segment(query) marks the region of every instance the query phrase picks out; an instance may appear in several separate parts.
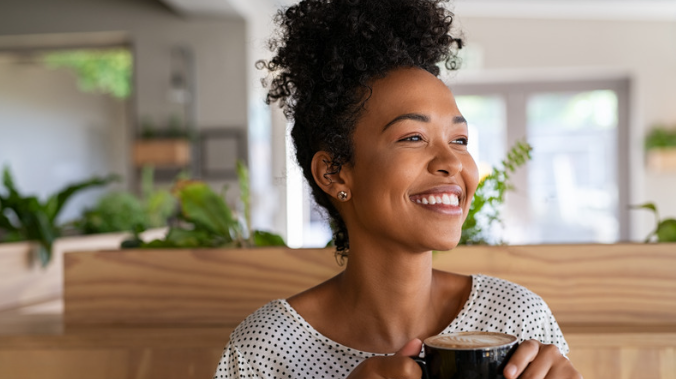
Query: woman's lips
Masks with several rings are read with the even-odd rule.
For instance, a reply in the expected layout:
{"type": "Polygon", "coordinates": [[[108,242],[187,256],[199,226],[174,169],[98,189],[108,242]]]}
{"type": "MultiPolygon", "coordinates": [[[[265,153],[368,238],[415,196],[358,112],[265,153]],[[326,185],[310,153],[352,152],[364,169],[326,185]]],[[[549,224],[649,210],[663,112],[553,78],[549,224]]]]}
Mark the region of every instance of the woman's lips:
{"type": "Polygon", "coordinates": [[[460,202],[462,191],[458,186],[442,186],[420,193],[413,195],[409,197],[411,201],[425,208],[447,214],[462,214],[462,209],[460,206],[460,202]]]}

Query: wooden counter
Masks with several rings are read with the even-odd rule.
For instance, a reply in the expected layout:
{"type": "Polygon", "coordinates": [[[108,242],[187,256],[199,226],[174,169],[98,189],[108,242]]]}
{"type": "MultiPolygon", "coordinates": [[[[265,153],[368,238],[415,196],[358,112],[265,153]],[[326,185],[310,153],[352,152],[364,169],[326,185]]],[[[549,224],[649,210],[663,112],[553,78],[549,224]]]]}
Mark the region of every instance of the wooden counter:
{"type": "MultiPolygon", "coordinates": [[[[340,272],[329,250],[262,249],[258,250],[230,250],[123,251],[92,253],[71,253],[65,255],[65,315],[0,315],[0,378],[98,379],[199,378],[211,378],[230,332],[246,315],[270,299],[286,297],[340,272]]],[[[625,244],[621,245],[592,245],[465,247],[435,255],[435,267],[451,271],[469,273],[477,272],[500,277],[522,284],[542,296],[553,310],[571,347],[570,359],[587,379],[676,379],[676,244],[652,245],[625,244]]]]}

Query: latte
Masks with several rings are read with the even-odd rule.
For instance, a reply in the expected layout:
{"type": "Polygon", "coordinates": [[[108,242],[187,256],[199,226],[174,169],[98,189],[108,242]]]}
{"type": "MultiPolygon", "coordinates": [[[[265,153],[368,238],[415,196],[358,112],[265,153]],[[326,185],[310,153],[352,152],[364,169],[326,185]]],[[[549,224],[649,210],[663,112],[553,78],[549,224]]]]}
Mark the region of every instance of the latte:
{"type": "Polygon", "coordinates": [[[475,332],[462,332],[435,336],[425,339],[424,344],[428,346],[440,349],[467,349],[469,350],[491,348],[513,344],[518,339],[510,335],[500,333],[473,331],[475,332]]]}

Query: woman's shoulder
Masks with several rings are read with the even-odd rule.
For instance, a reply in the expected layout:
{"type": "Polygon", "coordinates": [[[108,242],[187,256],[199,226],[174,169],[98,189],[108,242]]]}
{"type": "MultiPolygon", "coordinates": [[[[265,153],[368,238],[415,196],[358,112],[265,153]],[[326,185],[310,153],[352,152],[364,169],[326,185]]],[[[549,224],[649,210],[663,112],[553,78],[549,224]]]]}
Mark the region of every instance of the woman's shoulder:
{"type": "Polygon", "coordinates": [[[469,300],[472,302],[473,308],[486,308],[514,314],[525,314],[534,313],[538,314],[542,312],[549,313],[550,311],[545,301],[537,294],[522,285],[500,278],[480,274],[472,275],[472,289],[469,300]]]}
{"type": "Polygon", "coordinates": [[[481,274],[472,275],[473,289],[476,293],[477,296],[485,297],[510,298],[519,301],[526,301],[543,302],[541,297],[527,288],[519,284],[503,279],[481,274]]]}
{"type": "Polygon", "coordinates": [[[242,347],[260,342],[272,343],[283,335],[288,335],[291,330],[297,330],[302,329],[301,320],[294,313],[292,308],[288,306],[287,300],[278,299],[269,302],[255,311],[237,326],[230,336],[230,342],[236,346],[242,347]]]}

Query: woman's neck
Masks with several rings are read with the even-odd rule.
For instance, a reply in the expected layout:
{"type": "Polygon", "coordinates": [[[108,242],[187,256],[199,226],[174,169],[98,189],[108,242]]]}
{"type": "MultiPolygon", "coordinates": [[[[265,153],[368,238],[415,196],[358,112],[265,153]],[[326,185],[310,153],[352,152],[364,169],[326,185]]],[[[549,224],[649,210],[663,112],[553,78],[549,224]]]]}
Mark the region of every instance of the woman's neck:
{"type": "Polygon", "coordinates": [[[434,284],[435,278],[432,268],[432,252],[414,253],[380,249],[357,244],[351,248],[346,269],[336,280],[335,284],[338,298],[345,314],[354,319],[354,323],[360,335],[369,336],[370,340],[377,335],[384,346],[401,346],[413,338],[421,338],[438,331],[439,303],[434,299],[439,290],[434,284]]]}
{"type": "Polygon", "coordinates": [[[441,332],[454,318],[468,297],[471,286],[471,278],[465,276],[432,270],[432,252],[415,253],[355,243],[351,240],[351,248],[347,265],[343,272],[330,280],[290,298],[289,302],[307,322],[324,335],[339,343],[359,350],[378,353],[393,353],[413,338],[423,338],[441,332]]]}

